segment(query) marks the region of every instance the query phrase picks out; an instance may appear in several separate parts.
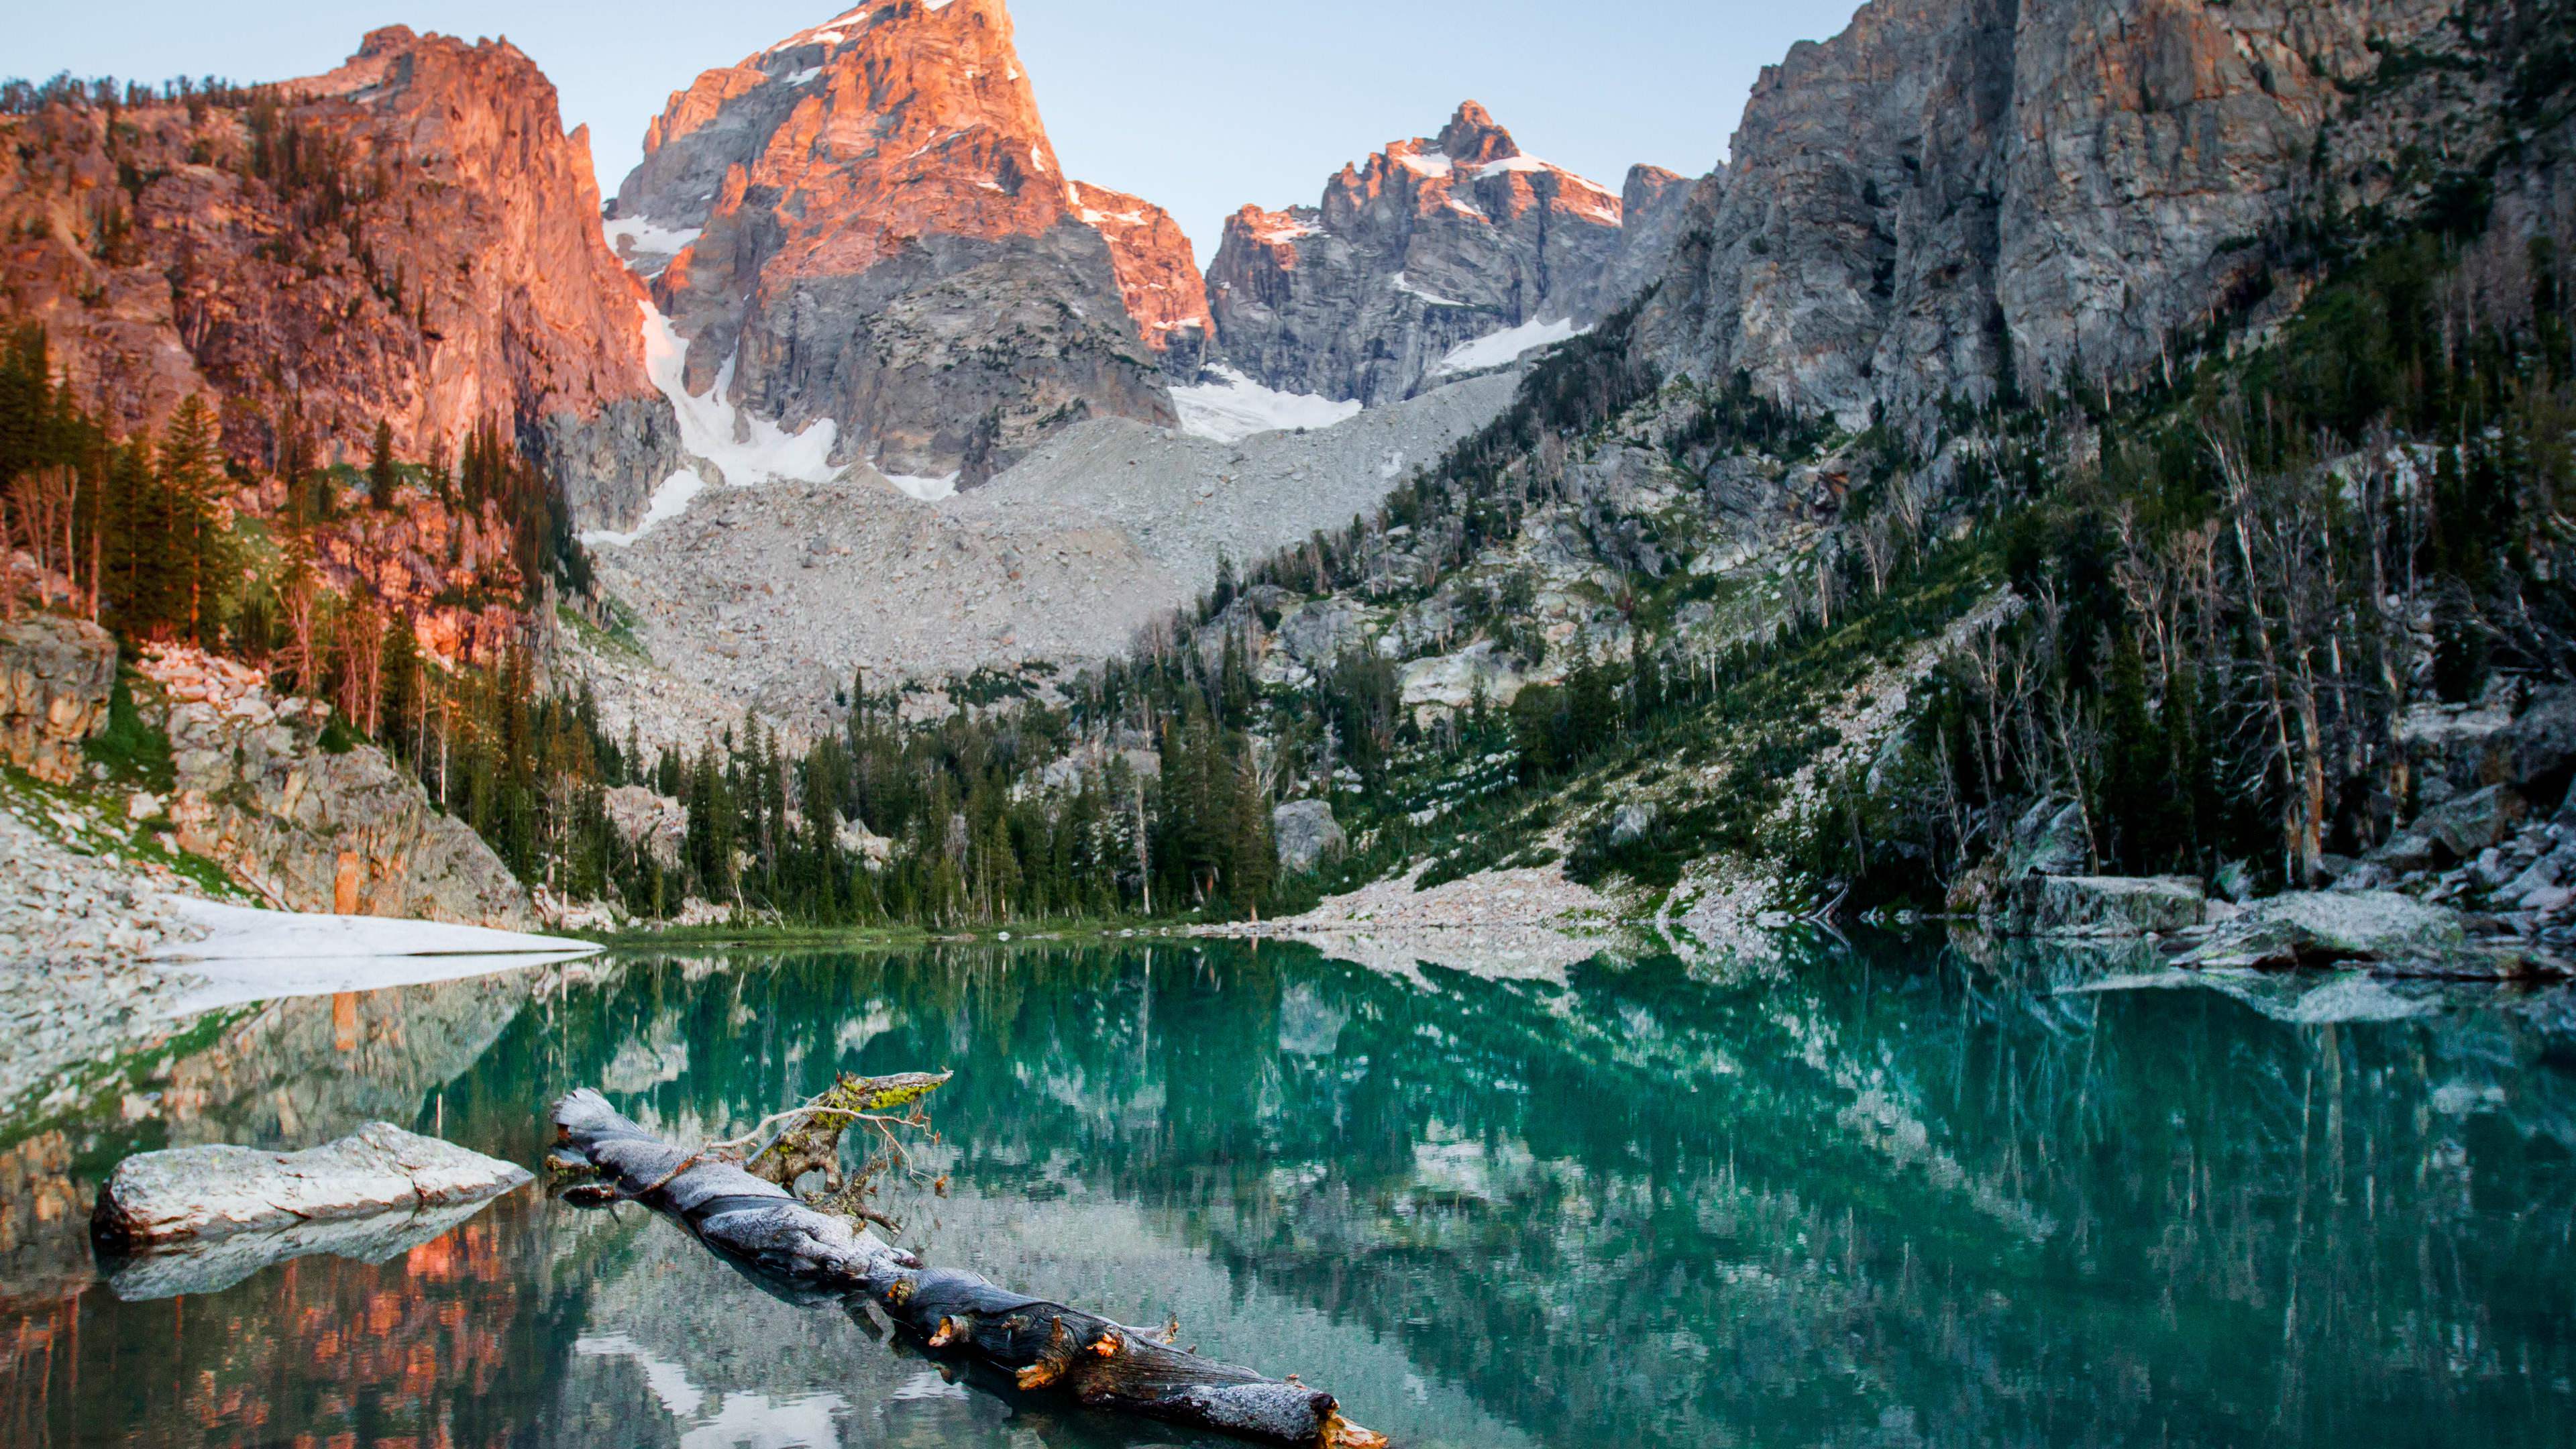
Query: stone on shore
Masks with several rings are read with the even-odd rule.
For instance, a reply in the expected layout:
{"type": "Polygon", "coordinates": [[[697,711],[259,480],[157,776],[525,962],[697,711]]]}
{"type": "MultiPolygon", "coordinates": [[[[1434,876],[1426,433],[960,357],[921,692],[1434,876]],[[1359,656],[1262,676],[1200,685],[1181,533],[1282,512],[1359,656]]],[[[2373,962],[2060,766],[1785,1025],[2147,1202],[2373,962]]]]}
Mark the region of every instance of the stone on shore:
{"type": "Polygon", "coordinates": [[[2207,910],[2205,885],[2196,877],[2116,877],[2037,875],[2013,883],[2011,926],[2019,933],[2036,935],[2135,936],[2173,932],[2201,925],[2207,910]]]}
{"type": "Polygon", "coordinates": [[[2292,892],[2253,903],[2236,916],[2213,927],[2207,939],[2177,963],[2186,967],[2279,969],[2365,962],[2390,969],[2438,974],[2506,974],[2503,959],[2472,944],[2458,912],[2392,891],[2312,892],[2292,892]]]}
{"type": "Polygon", "coordinates": [[[529,1172],[515,1165],[378,1121],[330,1144],[288,1154],[221,1144],[141,1154],[119,1163],[102,1192],[92,1219],[93,1236],[112,1249],[149,1250],[170,1244],[397,1212],[404,1214],[492,1198],[532,1180],[529,1172]]]}

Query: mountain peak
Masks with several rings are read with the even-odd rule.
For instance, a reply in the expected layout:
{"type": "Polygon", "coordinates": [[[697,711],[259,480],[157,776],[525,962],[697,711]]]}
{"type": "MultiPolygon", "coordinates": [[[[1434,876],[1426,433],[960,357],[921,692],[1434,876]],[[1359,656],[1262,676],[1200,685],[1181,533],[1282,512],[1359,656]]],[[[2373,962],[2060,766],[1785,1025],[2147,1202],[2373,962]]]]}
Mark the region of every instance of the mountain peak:
{"type": "Polygon", "coordinates": [[[978,482],[1065,418],[1108,414],[1167,424],[1173,415],[1156,365],[1176,337],[1209,330],[1185,237],[1161,210],[1115,192],[1080,194],[1061,168],[1016,49],[1006,0],[879,0],[806,27],[675,94],[648,131],[643,161],[621,186],[615,220],[639,257],[666,254],[651,289],[685,346],[678,381],[693,396],[722,381],[734,400],[792,430],[830,419],[839,463],[865,458],[891,475],[978,482]]]}
{"type": "Polygon", "coordinates": [[[1437,138],[1438,149],[1456,162],[1472,165],[1482,165],[1513,158],[1522,154],[1508,131],[1498,125],[1483,105],[1471,99],[1462,102],[1437,138]]]}

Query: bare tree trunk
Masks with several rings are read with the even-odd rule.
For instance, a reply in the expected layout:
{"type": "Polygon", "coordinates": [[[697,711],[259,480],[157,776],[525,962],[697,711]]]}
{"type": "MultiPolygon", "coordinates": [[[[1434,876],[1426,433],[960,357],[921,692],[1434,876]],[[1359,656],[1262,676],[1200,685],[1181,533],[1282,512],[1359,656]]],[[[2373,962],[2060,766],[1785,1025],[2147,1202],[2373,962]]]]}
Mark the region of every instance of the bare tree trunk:
{"type": "Polygon", "coordinates": [[[596,1091],[583,1088],[557,1102],[551,1112],[561,1151],[602,1171],[618,1196],[669,1212],[694,1235],[730,1260],[804,1293],[839,1299],[855,1317],[872,1305],[927,1350],[1007,1373],[1022,1391],[1054,1389],[1091,1408],[1125,1412],[1278,1445],[1333,1449],[1384,1449],[1385,1436],[1347,1422],[1330,1393],[1170,1347],[1146,1334],[1074,1308],[1009,1292],[972,1273],[927,1267],[846,1219],[820,1211],[740,1165],[659,1140],[619,1113],[596,1091]]]}

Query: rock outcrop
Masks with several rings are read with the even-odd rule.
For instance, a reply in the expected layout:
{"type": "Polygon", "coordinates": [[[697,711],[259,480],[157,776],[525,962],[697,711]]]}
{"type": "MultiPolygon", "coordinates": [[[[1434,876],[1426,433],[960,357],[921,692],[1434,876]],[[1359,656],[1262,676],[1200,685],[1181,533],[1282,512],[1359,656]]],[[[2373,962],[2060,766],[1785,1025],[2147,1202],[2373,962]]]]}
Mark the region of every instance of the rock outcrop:
{"type": "Polygon", "coordinates": [[[532,1180],[525,1168],[376,1121],[332,1143],[291,1154],[225,1145],[196,1146],[139,1154],[120,1162],[102,1191],[91,1222],[95,1238],[113,1248],[131,1250],[175,1242],[487,1200],[532,1180]]]}
{"type": "Polygon", "coordinates": [[[1312,873],[1347,847],[1347,837],[1326,800],[1306,799],[1282,803],[1273,809],[1273,832],[1280,870],[1290,874],[1312,873]]]}
{"type": "Polygon", "coordinates": [[[2213,928],[2207,940],[2178,960],[2183,967],[2284,969],[2356,963],[2435,974],[2495,974],[2499,967],[2470,941],[2458,912],[2392,891],[2339,892],[2293,892],[2261,900],[2213,928]]]}
{"type": "MultiPolygon", "coordinates": [[[[1873,0],[1831,41],[1799,44],[1760,77],[1732,143],[1727,175],[1701,187],[1649,319],[1661,361],[1714,380],[1744,369],[1767,396],[1864,426],[1876,407],[1903,421],[1927,420],[1946,397],[1991,398],[2007,372],[2028,393],[2078,377],[2136,374],[2169,356],[2179,336],[2268,296],[2278,245],[2303,222],[2378,204],[2407,209],[2435,200],[2410,145],[2465,160],[2481,149],[2465,131],[2435,135],[2409,129],[2475,81],[2483,21],[2453,24],[2454,0],[2242,0],[2228,5],[2122,0],[2032,8],[2002,0],[1873,0]]],[[[2269,305],[2295,302],[2294,276],[2269,305]]]]}
{"type": "Polygon", "coordinates": [[[97,400],[120,431],[153,426],[185,396],[207,392],[220,402],[225,450],[260,473],[274,471],[296,433],[309,437],[323,462],[362,459],[378,420],[390,422],[399,454],[424,459],[495,415],[553,469],[585,520],[641,513],[644,489],[677,467],[676,426],[645,370],[635,288],[603,241],[586,131],[563,132],[554,86],[507,42],[470,43],[396,27],[377,30],[339,71],[246,94],[122,108],[57,104],[0,123],[0,286],[20,315],[44,325],[77,397],[97,400]]]}
{"type": "Polygon", "coordinates": [[[1655,235],[1670,243],[1688,197],[1678,178],[1644,167],[1631,175],[1631,192],[1648,206],[1649,223],[1633,236],[1623,227],[1623,198],[1580,176],[1525,154],[1481,105],[1469,100],[1437,137],[1395,141],[1329,180],[1319,205],[1274,212],[1248,205],[1230,218],[1207,281],[1219,347],[1227,363],[1273,389],[1377,404],[1398,400],[1459,372],[1510,360],[1516,352],[1498,347],[1491,359],[1459,353],[1468,343],[1525,328],[1528,345],[1561,338],[1621,300],[1617,277],[1642,278],[1656,268],[1655,235]]]}
{"type": "Polygon", "coordinates": [[[461,821],[434,808],[419,782],[370,744],[354,743],[335,751],[322,741],[330,708],[318,700],[273,698],[254,670],[190,650],[155,650],[138,667],[160,690],[159,710],[172,747],[176,786],[165,808],[179,848],[218,862],[230,876],[280,909],[346,915],[392,916],[517,930],[534,924],[528,894],[486,843],[461,821]]]}
{"type": "Polygon", "coordinates": [[[649,127],[644,160],[620,188],[613,223],[672,248],[651,287],[688,346],[684,383],[692,394],[711,388],[794,431],[827,418],[837,425],[834,462],[870,461],[891,475],[983,481],[1063,422],[1107,413],[1168,425],[1174,418],[1151,339],[1168,334],[1189,304],[1159,255],[1161,224],[1110,192],[1094,194],[1141,220],[1086,223],[1082,195],[1063,173],[1041,123],[1002,0],[900,0],[864,5],[696,80],[649,127]]]}
{"type": "Polygon", "coordinates": [[[61,616],[36,614],[0,624],[0,758],[51,784],[69,783],[83,771],[83,745],[105,725],[116,673],[117,651],[113,637],[95,623],[61,616]]]}
{"type": "Polygon", "coordinates": [[[2166,933],[2201,926],[2206,908],[2206,892],[2200,879],[2184,877],[2105,877],[2070,875],[2034,875],[2015,883],[2006,926],[2019,934],[2118,937],[2166,933]]]}

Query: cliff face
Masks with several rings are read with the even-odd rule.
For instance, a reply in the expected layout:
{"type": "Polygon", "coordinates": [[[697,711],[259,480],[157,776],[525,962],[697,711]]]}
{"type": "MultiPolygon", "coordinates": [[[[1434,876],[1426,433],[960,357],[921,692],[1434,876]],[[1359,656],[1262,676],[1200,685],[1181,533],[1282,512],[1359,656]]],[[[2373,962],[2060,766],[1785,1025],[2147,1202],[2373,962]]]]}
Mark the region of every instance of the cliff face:
{"type": "Polygon", "coordinates": [[[425,458],[491,414],[505,418],[529,450],[553,466],[584,520],[640,512],[644,490],[678,464],[671,410],[646,380],[634,287],[601,240],[586,132],[563,133],[554,88],[528,59],[505,43],[473,44],[395,27],[374,32],[345,67],[242,103],[48,109],[0,121],[0,285],[10,312],[43,323],[77,390],[128,429],[154,424],[193,391],[220,400],[226,451],[256,469],[273,468],[290,430],[311,432],[323,457],[361,457],[378,419],[391,422],[402,454],[425,458]]]}
{"type": "Polygon", "coordinates": [[[696,81],[649,128],[645,160],[620,188],[615,222],[668,251],[653,292],[688,344],[685,381],[693,393],[712,387],[795,430],[826,417],[838,423],[835,462],[865,457],[890,473],[983,480],[1053,427],[1097,412],[1171,423],[1157,344],[1190,306],[1156,251],[1161,223],[1115,194],[1098,194],[1138,220],[1092,225],[1046,138],[1001,0],[896,0],[862,6],[696,81]]]}
{"type": "Polygon", "coordinates": [[[1214,329],[1205,282],[1198,269],[1189,239],[1167,211],[1137,197],[1076,181],[1073,194],[1081,221],[1099,231],[1108,243],[1124,304],[1147,348],[1169,354],[1174,373],[1194,378],[1198,359],[1214,329]]]}
{"type": "MultiPolygon", "coordinates": [[[[1591,286],[1580,293],[1574,315],[1589,321],[1613,311],[1659,279],[1684,232],[1697,181],[1659,167],[1640,165],[1631,167],[1622,190],[1622,226],[1617,248],[1591,286]]],[[[1723,187],[1724,169],[1722,164],[1711,173],[1710,185],[1723,187]]]]}
{"type": "Polygon", "coordinates": [[[1664,362],[1712,377],[1745,368],[1768,395],[1861,425],[1877,406],[1908,422],[1929,416],[1945,396],[1987,397],[2006,368],[2026,390],[2152,366],[2176,335],[2243,299],[2267,269],[2270,244],[2304,220],[2408,198],[2404,131],[2435,122],[2462,81],[2467,30],[2450,26],[2451,0],[2235,0],[2099,0],[2037,8],[2002,0],[1874,0],[1832,41],[1799,45],[1759,80],[1731,148],[1731,172],[1701,189],[1648,324],[1664,362]]]}
{"type": "MultiPolygon", "coordinates": [[[[1231,218],[1207,281],[1220,349],[1228,362],[1267,386],[1377,404],[1411,395],[1476,360],[1443,370],[1457,349],[1480,338],[1541,322],[1586,322],[1616,302],[1609,279],[1625,252],[1647,253],[1623,226],[1623,199],[1585,179],[1524,153],[1480,104],[1465,102],[1437,137],[1394,142],[1331,179],[1317,207],[1274,212],[1248,206],[1231,218]]],[[[1670,175],[1643,168],[1633,183],[1668,234],[1670,175]]],[[[1641,277],[1652,270],[1642,260],[1630,270],[1641,277]]]]}

